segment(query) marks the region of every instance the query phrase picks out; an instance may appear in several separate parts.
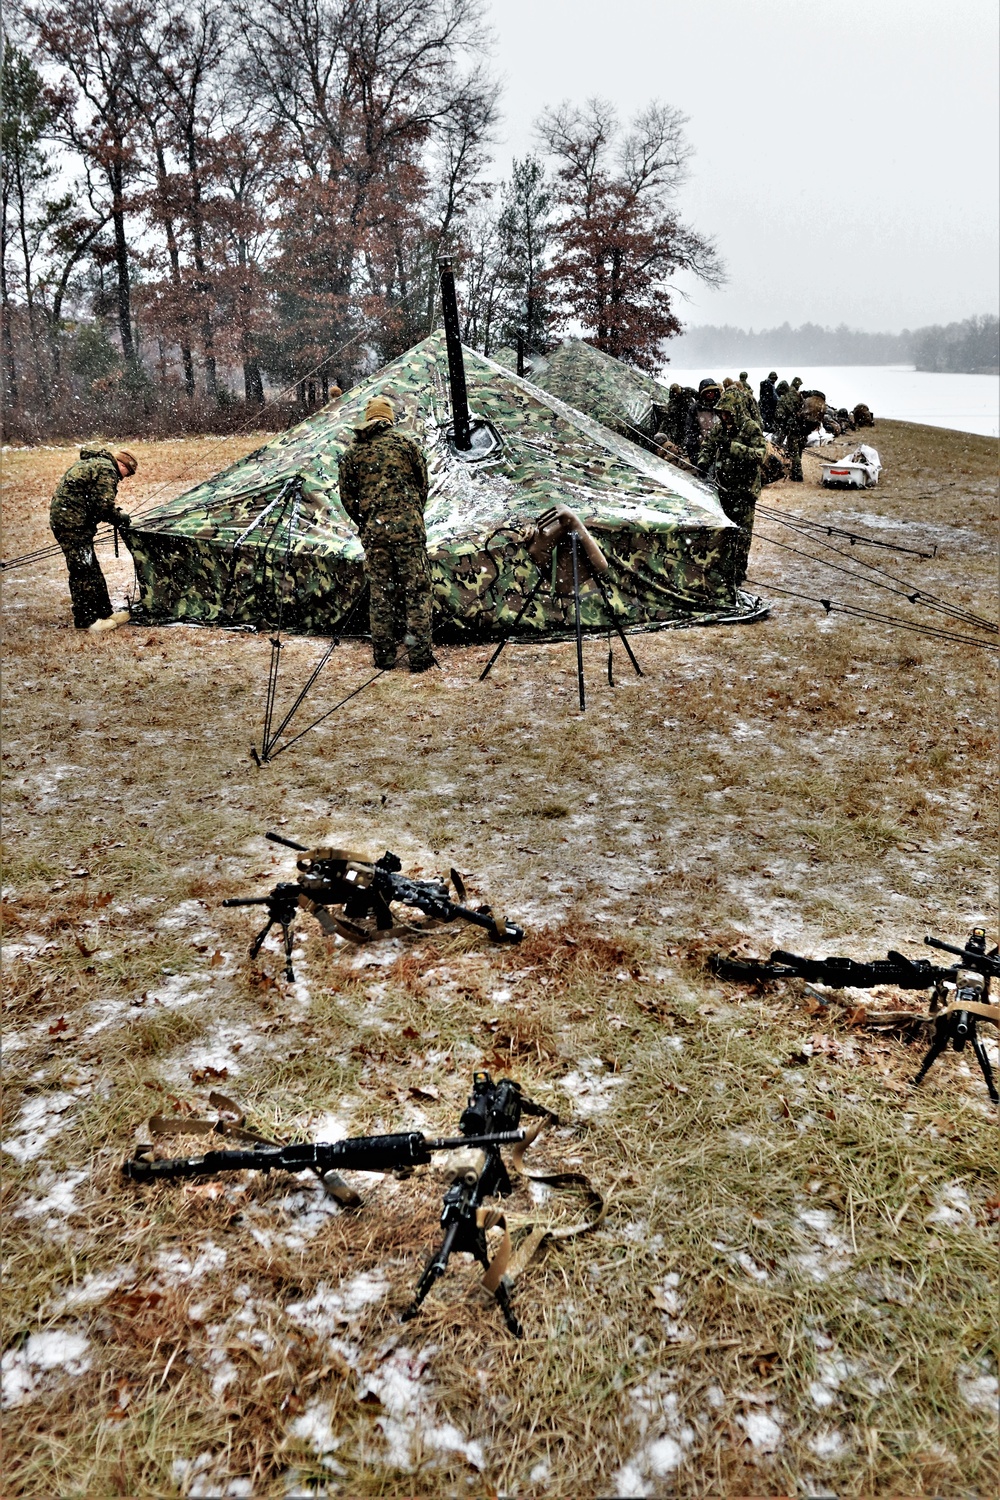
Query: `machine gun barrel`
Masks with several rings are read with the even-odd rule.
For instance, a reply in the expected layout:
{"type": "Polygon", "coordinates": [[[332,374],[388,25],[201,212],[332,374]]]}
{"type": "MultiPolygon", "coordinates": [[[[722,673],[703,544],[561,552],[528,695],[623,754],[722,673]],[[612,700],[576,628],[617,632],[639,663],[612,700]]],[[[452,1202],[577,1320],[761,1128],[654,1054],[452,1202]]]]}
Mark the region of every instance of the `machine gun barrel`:
{"type": "Polygon", "coordinates": [[[263,897],[243,898],[226,898],[220,903],[224,907],[247,907],[257,905],[262,905],[266,906],[271,904],[272,896],[261,896],[263,897]]]}
{"type": "Polygon", "coordinates": [[[285,837],[272,831],[265,832],[265,838],[271,842],[289,848],[298,852],[308,852],[308,847],[285,837]]]}
{"type": "Polygon", "coordinates": [[[294,1173],[310,1170],[322,1175],[336,1169],[383,1171],[430,1163],[432,1153],[468,1147],[494,1148],[524,1140],[523,1129],[472,1136],[429,1138],[418,1132],[351,1138],[331,1143],[295,1143],[288,1145],[214,1151],[198,1156],[154,1160],[138,1155],[126,1161],[121,1169],[128,1179],[143,1184],[155,1181],[215,1175],[219,1172],[246,1169],[263,1171],[284,1170],[294,1173]]]}

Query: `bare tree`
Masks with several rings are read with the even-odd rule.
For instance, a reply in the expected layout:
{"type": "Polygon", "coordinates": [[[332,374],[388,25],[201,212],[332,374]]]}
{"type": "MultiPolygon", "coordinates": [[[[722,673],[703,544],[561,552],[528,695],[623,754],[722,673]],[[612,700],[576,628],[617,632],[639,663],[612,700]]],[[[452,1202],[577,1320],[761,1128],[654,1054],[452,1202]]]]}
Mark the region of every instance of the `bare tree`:
{"type": "Polygon", "coordinates": [[[684,135],[685,117],[670,106],[654,103],[638,113],[624,131],[611,105],[594,98],[581,108],[565,104],[544,114],[538,122],[539,135],[555,162],[561,220],[552,229],[556,255],[546,274],[564,326],[581,325],[585,337],[610,354],[655,372],[663,358],[663,342],[682,330],[672,307],[672,276],[684,269],[713,286],[725,280],[723,268],[712,241],[679,220],[669,204],[684,178],[691,152],[684,135]]]}
{"type": "Polygon", "coordinates": [[[56,3],[28,8],[25,15],[34,27],[41,51],[62,71],[63,95],[60,123],[64,141],[100,170],[107,195],[107,210],[113,231],[118,329],[124,358],[130,362],[136,358],[132,323],[130,253],[125,219],[129,210],[128,191],[136,173],[139,119],[132,84],[133,60],[137,54],[142,13],[138,3],[119,3],[115,0],[60,0],[56,3]]]}

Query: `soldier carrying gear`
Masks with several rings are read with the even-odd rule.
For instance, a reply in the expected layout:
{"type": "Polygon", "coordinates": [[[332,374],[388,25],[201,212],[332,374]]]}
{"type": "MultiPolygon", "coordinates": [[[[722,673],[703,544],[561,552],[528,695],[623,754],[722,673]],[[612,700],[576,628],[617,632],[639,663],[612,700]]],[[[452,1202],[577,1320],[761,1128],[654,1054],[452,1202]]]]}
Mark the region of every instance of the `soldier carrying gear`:
{"type": "Polygon", "coordinates": [[[725,514],[740,530],[731,534],[725,565],[728,580],[734,590],[744,581],[751,542],[756,503],[760,494],[762,470],[767,454],[763,433],[759,423],[746,416],[739,388],[735,386],[722,396],[718,404],[719,422],[708,434],[698,454],[698,466],[713,479],[718,489],[720,504],[725,514]]]}
{"type": "Polygon", "coordinates": [[[796,482],[803,482],[803,477],[801,458],[808,434],[811,428],[803,413],[803,400],[800,390],[802,379],[796,375],[788,389],[780,399],[777,414],[777,420],[791,464],[790,478],[796,482]]]}
{"type": "Polygon", "coordinates": [[[411,672],[421,672],[435,665],[431,644],[432,609],[424,514],[428,496],[428,474],[425,456],[415,441],[394,429],[395,412],[386,397],[375,397],[367,403],[364,422],[355,429],[355,438],[340,460],[339,485],[342,507],[358,528],[364,552],[370,597],[370,621],[375,667],[385,670],[394,667],[400,626],[405,618],[405,638],[411,672]]]}
{"type": "Polygon", "coordinates": [[[778,401],[778,396],[776,391],[777,379],[777,372],[773,371],[760,383],[759,406],[763,429],[767,432],[773,432],[778,401]]]}
{"type": "Polygon", "coordinates": [[[128,621],[128,611],[113,612],[106,582],[94,551],[95,534],[99,523],[110,523],[127,542],[131,523],[129,515],[115,505],[119,483],[136,472],[138,461],[128,450],[113,450],[102,447],[85,447],[80,450],[80,459],[66,471],[55,490],[50,506],[50,527],[66,559],[74,624],[77,629],[110,630],[128,621]]]}

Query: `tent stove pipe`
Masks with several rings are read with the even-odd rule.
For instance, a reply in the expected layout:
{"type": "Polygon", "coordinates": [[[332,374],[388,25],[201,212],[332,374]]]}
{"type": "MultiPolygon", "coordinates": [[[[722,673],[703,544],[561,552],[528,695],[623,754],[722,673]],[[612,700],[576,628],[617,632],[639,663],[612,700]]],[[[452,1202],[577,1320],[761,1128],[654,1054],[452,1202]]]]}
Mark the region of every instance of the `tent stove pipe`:
{"type": "Polygon", "coordinates": [[[452,406],[454,442],[456,449],[466,453],[472,447],[467,389],[461,340],[457,299],[451,257],[439,257],[439,268],[452,406]]]}

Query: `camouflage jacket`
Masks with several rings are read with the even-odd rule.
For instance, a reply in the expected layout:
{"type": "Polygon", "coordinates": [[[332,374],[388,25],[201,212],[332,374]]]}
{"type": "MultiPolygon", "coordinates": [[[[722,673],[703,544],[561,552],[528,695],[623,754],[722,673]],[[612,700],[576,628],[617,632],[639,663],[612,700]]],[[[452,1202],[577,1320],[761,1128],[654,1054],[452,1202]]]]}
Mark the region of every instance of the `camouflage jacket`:
{"type": "Polygon", "coordinates": [[[82,448],[79,460],[66,471],[55,490],[50,506],[50,525],[55,533],[92,540],[98,524],[105,522],[127,527],[130,517],[114,505],[121,476],[117,464],[108,450],[100,448],[82,448]]]}
{"type": "Polygon", "coordinates": [[[425,457],[417,444],[384,421],[356,429],[355,439],[341,458],[339,468],[340,499],[346,513],[358,527],[363,544],[375,541],[425,541],[424,513],[428,495],[428,475],[425,457]]]}
{"type": "Polygon", "coordinates": [[[698,454],[698,466],[707,470],[714,466],[713,479],[721,489],[759,495],[761,487],[761,470],[766,457],[766,447],[760,425],[751,419],[738,420],[738,425],[731,429],[721,421],[708,435],[698,454]]]}
{"type": "Polygon", "coordinates": [[[792,385],[781,397],[778,404],[776,418],[778,426],[781,430],[786,431],[797,428],[801,417],[803,401],[800,391],[792,385]]]}

